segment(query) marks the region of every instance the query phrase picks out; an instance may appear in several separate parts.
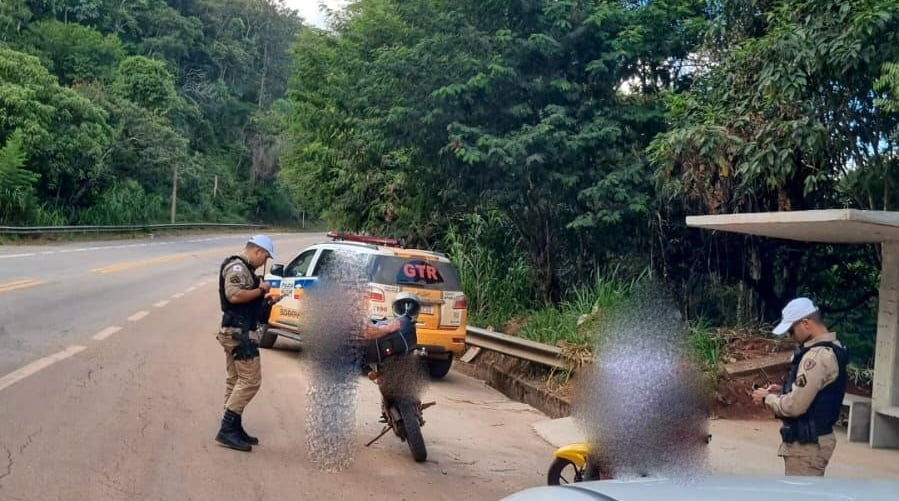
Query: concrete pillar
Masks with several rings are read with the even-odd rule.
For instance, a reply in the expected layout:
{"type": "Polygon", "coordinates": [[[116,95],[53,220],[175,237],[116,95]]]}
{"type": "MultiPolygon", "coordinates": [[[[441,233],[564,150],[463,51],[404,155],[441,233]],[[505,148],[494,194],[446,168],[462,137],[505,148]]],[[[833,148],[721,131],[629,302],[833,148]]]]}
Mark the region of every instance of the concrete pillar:
{"type": "Polygon", "coordinates": [[[879,310],[878,314],[874,380],[873,384],[870,446],[876,448],[899,448],[899,418],[896,414],[899,407],[899,242],[884,242],[883,247],[883,255],[879,295],[879,310]]]}
{"type": "Polygon", "coordinates": [[[851,403],[849,408],[848,427],[848,440],[851,442],[869,442],[871,435],[870,431],[871,421],[871,403],[867,402],[857,401],[851,403]]]}

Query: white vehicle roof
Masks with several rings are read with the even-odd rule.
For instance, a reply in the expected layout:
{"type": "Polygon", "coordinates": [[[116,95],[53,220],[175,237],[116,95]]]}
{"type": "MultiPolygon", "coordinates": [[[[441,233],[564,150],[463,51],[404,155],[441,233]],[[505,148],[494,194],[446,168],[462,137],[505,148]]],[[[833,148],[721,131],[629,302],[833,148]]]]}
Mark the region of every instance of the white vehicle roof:
{"type": "Polygon", "coordinates": [[[437,261],[449,263],[450,261],[445,254],[435,252],[416,249],[401,249],[364,243],[345,241],[329,241],[327,242],[319,242],[307,248],[306,250],[316,248],[335,250],[340,250],[365,254],[388,256],[396,256],[405,257],[405,251],[417,254],[427,255],[437,261]]]}

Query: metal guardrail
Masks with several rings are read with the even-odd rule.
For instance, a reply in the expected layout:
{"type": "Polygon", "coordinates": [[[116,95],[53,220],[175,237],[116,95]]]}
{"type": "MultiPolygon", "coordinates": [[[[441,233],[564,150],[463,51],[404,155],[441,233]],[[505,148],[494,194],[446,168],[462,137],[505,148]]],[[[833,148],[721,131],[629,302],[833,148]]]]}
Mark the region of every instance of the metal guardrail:
{"type": "Polygon", "coordinates": [[[470,326],[467,326],[467,332],[466,343],[473,346],[537,363],[547,366],[566,370],[571,369],[569,365],[561,356],[563,351],[558,347],[544,344],[501,333],[470,326]]]}
{"type": "Polygon", "coordinates": [[[28,235],[51,234],[106,232],[133,232],[159,230],[200,229],[223,228],[240,228],[251,229],[269,227],[265,225],[219,223],[177,223],[173,224],[118,225],[110,225],[106,226],[98,225],[68,226],[33,226],[29,227],[15,226],[0,226],[0,234],[15,235],[28,235]]]}

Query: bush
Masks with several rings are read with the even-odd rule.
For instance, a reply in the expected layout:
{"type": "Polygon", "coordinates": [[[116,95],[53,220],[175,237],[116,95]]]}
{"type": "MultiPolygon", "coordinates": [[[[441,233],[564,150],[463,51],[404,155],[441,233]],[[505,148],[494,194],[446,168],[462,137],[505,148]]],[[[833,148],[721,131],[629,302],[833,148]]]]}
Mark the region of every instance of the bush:
{"type": "Polygon", "coordinates": [[[121,225],[154,223],[167,221],[166,201],[159,195],[147,194],[137,182],[129,179],[123,182],[114,184],[102,194],[99,201],[93,206],[82,212],[79,219],[81,224],[94,225],[121,225]]]}

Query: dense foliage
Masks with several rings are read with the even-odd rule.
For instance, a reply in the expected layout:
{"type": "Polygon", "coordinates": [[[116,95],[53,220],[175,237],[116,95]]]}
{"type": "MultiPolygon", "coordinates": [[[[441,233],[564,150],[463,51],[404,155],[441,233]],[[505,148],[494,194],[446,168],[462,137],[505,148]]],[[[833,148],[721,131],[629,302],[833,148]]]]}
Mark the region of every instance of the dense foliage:
{"type": "Polygon", "coordinates": [[[0,224],[119,224],[168,221],[173,182],[177,182],[178,221],[287,221],[297,216],[292,202],[277,176],[285,94],[291,63],[290,49],[302,27],[299,17],[277,0],[142,0],[125,2],[109,0],[2,0],[0,8],[0,224]]]}
{"type": "Polygon", "coordinates": [[[690,317],[707,316],[720,323],[773,321],[787,298],[801,292],[815,296],[864,358],[870,355],[878,262],[877,248],[822,246],[707,233],[684,228],[687,214],[826,208],[895,209],[899,176],[894,149],[899,118],[899,3],[895,0],[420,0],[359,0],[332,19],[332,31],[306,30],[299,39],[289,97],[293,110],[283,176],[306,207],[342,227],[403,236],[419,244],[448,247],[462,266],[476,316],[493,319],[551,304],[565,309],[577,291],[588,289],[602,270],[631,270],[635,276],[648,268],[675,286],[690,317]]]}

